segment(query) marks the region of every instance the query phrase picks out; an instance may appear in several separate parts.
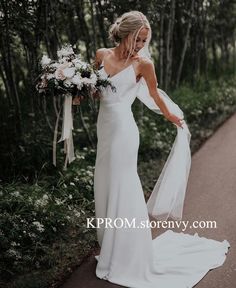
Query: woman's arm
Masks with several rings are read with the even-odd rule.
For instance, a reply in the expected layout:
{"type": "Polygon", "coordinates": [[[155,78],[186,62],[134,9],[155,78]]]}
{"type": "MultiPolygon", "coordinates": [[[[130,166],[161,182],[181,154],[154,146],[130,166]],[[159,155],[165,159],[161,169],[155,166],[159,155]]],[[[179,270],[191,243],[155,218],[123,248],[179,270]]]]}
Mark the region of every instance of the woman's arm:
{"type": "Polygon", "coordinates": [[[155,102],[158,106],[165,117],[170,121],[174,123],[180,127],[182,127],[181,119],[182,121],[182,119],[171,113],[170,112],[167,107],[165,103],[160,96],[158,92],[157,85],[158,87],[154,66],[151,60],[147,59],[142,59],[140,62],[140,72],[141,74],[144,78],[147,84],[149,91],[150,96],[154,99],[155,102]]]}

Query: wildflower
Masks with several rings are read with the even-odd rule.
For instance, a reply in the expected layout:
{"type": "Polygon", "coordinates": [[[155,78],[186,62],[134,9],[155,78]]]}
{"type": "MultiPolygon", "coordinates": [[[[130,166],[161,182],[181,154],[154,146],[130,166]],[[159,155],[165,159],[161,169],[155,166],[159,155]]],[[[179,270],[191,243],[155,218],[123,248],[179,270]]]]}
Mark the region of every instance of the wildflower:
{"type": "Polygon", "coordinates": [[[36,227],[39,232],[43,232],[45,229],[44,230],[44,225],[37,221],[34,221],[32,224],[36,226],[36,227]]]}

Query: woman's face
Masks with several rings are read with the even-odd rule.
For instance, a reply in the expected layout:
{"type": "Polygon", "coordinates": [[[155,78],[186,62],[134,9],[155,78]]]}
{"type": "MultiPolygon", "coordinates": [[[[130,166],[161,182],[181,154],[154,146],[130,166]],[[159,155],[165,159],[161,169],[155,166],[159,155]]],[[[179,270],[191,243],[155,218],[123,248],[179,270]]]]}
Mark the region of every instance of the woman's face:
{"type": "Polygon", "coordinates": [[[147,40],[148,34],[148,30],[149,32],[148,28],[142,28],[139,33],[137,37],[136,42],[134,44],[134,53],[137,54],[139,50],[143,48],[145,44],[145,43],[147,40]]]}
{"type": "Polygon", "coordinates": [[[131,41],[135,41],[131,38],[133,38],[133,34],[130,33],[122,42],[123,42],[127,55],[128,54],[133,51],[130,51],[129,50],[131,46],[134,48],[132,55],[132,56],[136,56],[139,50],[141,50],[144,46],[146,41],[147,41],[149,30],[148,28],[142,28],[137,36],[135,43],[133,43],[133,45],[131,45],[131,41]]]}

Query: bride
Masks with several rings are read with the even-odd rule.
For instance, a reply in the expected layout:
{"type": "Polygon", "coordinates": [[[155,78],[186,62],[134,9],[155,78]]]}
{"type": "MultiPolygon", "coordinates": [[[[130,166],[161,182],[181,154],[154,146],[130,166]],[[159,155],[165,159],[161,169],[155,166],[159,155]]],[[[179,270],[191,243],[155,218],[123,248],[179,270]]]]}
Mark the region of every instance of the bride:
{"type": "Polygon", "coordinates": [[[181,109],[161,89],[157,88],[157,81],[153,63],[150,59],[148,48],[151,37],[151,27],[146,17],[140,11],[132,11],[122,14],[110,28],[109,33],[111,39],[115,41],[116,47],[109,49],[103,48],[97,50],[95,62],[102,76],[109,79],[115,87],[115,91],[109,87],[103,88],[101,97],[97,122],[97,151],[94,178],[95,213],[97,224],[97,236],[100,247],[100,254],[96,257],[97,261],[96,272],[97,277],[126,287],[141,288],[186,288],[192,287],[201,280],[209,270],[221,266],[230,245],[226,239],[222,242],[193,235],[178,233],[168,230],[152,240],[149,215],[156,220],[181,219],[185,193],[190,168],[191,158],[189,146],[190,134],[181,109]],[[177,135],[169,156],[149,199],[146,204],[140,180],[137,171],[137,162],[139,143],[139,131],[133,116],[131,107],[136,97],[156,113],[163,115],[176,126],[177,135]]]}

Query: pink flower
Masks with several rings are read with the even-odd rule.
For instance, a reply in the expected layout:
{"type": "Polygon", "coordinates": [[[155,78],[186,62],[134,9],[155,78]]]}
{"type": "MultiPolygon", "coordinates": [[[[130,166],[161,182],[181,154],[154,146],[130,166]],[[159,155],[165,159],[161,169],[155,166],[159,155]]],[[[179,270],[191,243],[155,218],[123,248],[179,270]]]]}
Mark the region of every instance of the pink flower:
{"type": "Polygon", "coordinates": [[[66,78],[66,76],[64,74],[64,69],[68,67],[69,67],[70,63],[67,62],[67,63],[62,64],[58,66],[57,70],[55,72],[55,78],[58,80],[65,80],[66,78]]]}
{"type": "Polygon", "coordinates": [[[61,69],[57,69],[55,72],[55,76],[57,80],[62,80],[66,79],[66,78],[63,73],[63,70],[61,69]]]}

